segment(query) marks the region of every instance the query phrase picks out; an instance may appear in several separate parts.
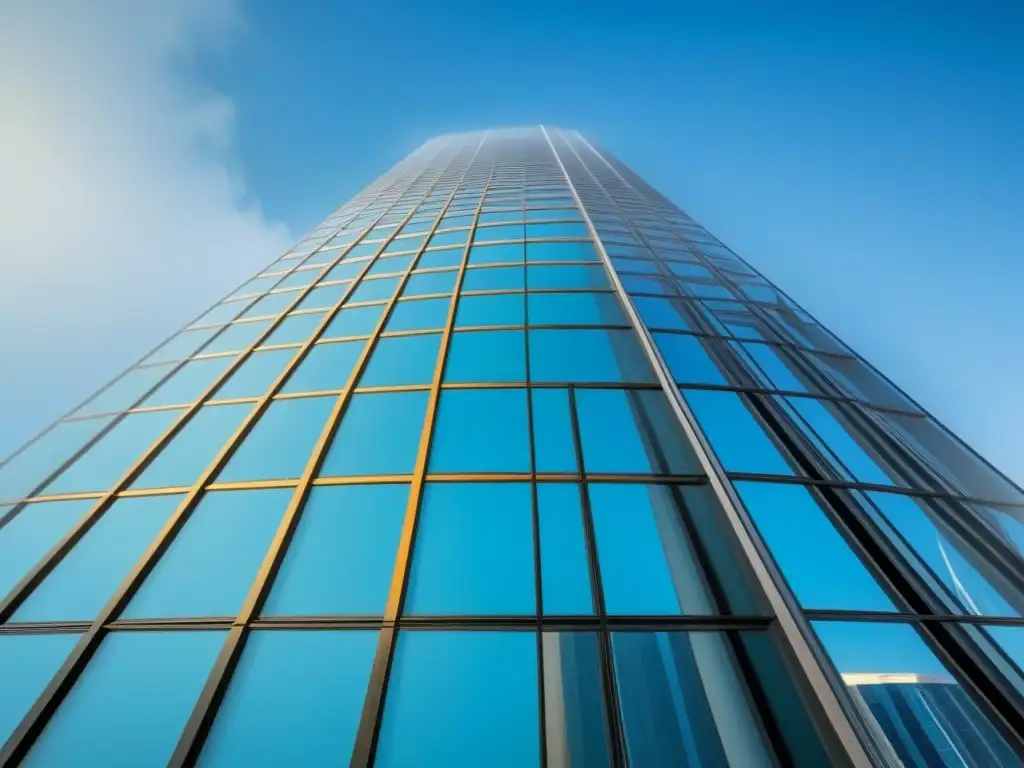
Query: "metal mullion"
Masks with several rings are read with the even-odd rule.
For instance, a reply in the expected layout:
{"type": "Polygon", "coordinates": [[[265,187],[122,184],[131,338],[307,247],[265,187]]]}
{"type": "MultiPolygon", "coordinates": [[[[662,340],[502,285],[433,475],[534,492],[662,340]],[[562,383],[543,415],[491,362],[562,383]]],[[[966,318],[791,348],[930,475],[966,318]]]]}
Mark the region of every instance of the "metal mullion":
{"type": "MultiPolygon", "coordinates": [[[[65,695],[69,692],[105,635],[104,625],[122,610],[191,513],[205,485],[222,467],[268,405],[276,389],[281,386],[311,347],[317,334],[325,329],[359,280],[353,283],[296,356],[289,363],[257,404],[203,472],[132,570],[72,650],[64,663],[0,750],[0,764],[22,759],[65,695]]],[[[203,396],[134,463],[121,479],[15,588],[0,606],[0,622],[5,621],[27,595],[52,569],[63,555],[84,535],[88,528],[111,504],[119,492],[125,488],[212,394],[275,328],[278,323],[272,323],[264,332],[206,391],[203,396]]],[[[299,292],[294,306],[312,289],[311,285],[299,292]]],[[[372,227],[379,217],[362,232],[363,237],[372,227]]]]}
{"type": "MultiPolygon", "coordinates": [[[[493,160],[487,159],[491,170],[476,208],[457,274],[447,321],[442,336],[419,445],[387,603],[384,614],[385,628],[380,634],[369,683],[350,764],[354,768],[371,765],[375,754],[396,644],[397,622],[403,608],[411,562],[412,551],[425,484],[430,450],[450,343],[454,328],[461,288],[490,177],[493,172],[493,160]]],[[[485,134],[478,151],[486,140],[485,134]]]]}
{"type": "MultiPolygon", "coordinates": [[[[815,700],[845,755],[855,765],[871,766],[871,761],[854,725],[816,656],[807,623],[802,617],[797,602],[788,587],[773,577],[767,566],[763,546],[755,536],[752,524],[726,474],[669,373],[668,368],[614,267],[574,183],[546,130],[541,127],[590,230],[597,249],[609,272],[612,283],[665,392],[676,418],[706,474],[731,530],[772,608],[788,646],[814,696],[815,700]]],[[[576,160],[590,173],[577,154],[576,160]]]]}
{"type": "MultiPolygon", "coordinates": [[[[392,296],[387,302],[374,330],[355,364],[341,395],[337,399],[314,447],[252,585],[228,635],[169,762],[172,767],[192,764],[198,757],[244,647],[251,621],[257,616],[269,592],[274,577],[301,516],[301,512],[343,417],[356,389],[355,385],[365,368],[397,302],[401,292],[415,268],[421,248],[401,277],[392,296]]],[[[385,240],[373,261],[377,261],[387,244],[415,214],[415,207],[399,222],[390,238],[385,240]]],[[[442,178],[462,154],[461,148],[437,179],[442,178]]],[[[444,211],[444,206],[434,219],[434,227],[440,220],[444,211]]]]}

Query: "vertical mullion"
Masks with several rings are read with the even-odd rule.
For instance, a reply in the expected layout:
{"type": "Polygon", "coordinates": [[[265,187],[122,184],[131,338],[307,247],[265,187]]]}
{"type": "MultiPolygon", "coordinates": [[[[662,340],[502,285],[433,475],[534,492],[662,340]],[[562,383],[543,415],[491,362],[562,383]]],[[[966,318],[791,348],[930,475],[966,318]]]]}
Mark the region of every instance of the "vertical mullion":
{"type": "MultiPolygon", "coordinates": [[[[662,357],[614,267],[594,224],[553,142],[545,129],[545,135],[591,233],[601,258],[636,334],[669,402],[677,421],[708,478],[710,486],[723,510],[732,533],[770,604],[783,636],[838,744],[830,745],[830,749],[838,747],[854,765],[870,766],[871,762],[852,722],[814,653],[805,621],[789,588],[772,577],[759,544],[753,533],[753,526],[728,478],[696,420],[675,384],[662,357]]],[[[596,185],[617,209],[615,202],[570,145],[570,150],[596,185]]]]}
{"type": "MultiPolygon", "coordinates": [[[[373,667],[350,764],[353,768],[371,765],[374,759],[383,713],[384,704],[398,635],[397,626],[402,610],[407,589],[413,546],[426,478],[430,449],[450,342],[453,331],[464,277],[477,226],[489,184],[489,180],[484,184],[468,235],[464,252],[458,270],[449,312],[443,332],[427,405],[402,529],[383,624],[390,631],[380,633],[373,667]]],[[[487,139],[486,133],[477,149],[478,154],[487,139]]]]}
{"type": "MultiPolygon", "coordinates": [[[[274,394],[303,359],[320,333],[330,322],[374,262],[372,258],[322,321],[314,333],[304,344],[192,486],[148,548],[72,650],[63,664],[0,751],[0,765],[19,760],[25,756],[51,715],[72,686],[99,645],[105,633],[104,626],[122,610],[188,518],[206,485],[220,470],[270,403],[274,394]]],[[[180,429],[185,423],[276,327],[295,306],[315,287],[314,283],[299,291],[295,300],[184,413],[143,455],[51,551],[19,584],[0,606],[0,621],[5,621],[21,602],[112,503],[118,493],[130,484],[148,463],[180,429]]],[[[358,239],[326,267],[325,271],[333,268],[356,243],[358,239]]],[[[385,213],[381,214],[362,231],[361,239],[385,213]]],[[[390,238],[381,245],[378,255],[389,242],[390,238]]]]}

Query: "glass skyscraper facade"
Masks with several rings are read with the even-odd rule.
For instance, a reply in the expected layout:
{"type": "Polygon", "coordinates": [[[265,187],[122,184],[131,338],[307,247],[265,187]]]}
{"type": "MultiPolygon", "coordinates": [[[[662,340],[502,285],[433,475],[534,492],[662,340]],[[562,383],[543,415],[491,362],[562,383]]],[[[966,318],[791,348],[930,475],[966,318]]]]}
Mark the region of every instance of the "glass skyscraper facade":
{"type": "Polygon", "coordinates": [[[443,136],[427,143],[326,219],[298,244],[0,466],[0,763],[54,766],[235,765],[521,766],[1020,765],[1024,754],[1024,494],[733,252],[613,157],[575,132],[535,127],[443,136]]]}

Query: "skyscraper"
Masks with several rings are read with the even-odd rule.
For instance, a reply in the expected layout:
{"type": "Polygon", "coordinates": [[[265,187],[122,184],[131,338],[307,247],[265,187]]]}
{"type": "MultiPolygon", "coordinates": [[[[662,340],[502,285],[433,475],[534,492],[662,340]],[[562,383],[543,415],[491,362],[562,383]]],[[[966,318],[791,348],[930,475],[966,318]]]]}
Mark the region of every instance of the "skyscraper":
{"type": "Polygon", "coordinates": [[[613,157],[573,131],[527,128],[452,135],[430,141],[338,210],[290,250],[0,466],[0,762],[45,765],[484,765],[1016,765],[1024,754],[1024,494],[757,272],[613,157]],[[944,739],[906,736],[955,719],[929,715],[930,694],[894,718],[865,703],[866,683],[888,675],[942,682],[947,701],[973,729],[944,739]],[[911,750],[905,744],[963,744],[984,732],[987,748],[911,750]]]}

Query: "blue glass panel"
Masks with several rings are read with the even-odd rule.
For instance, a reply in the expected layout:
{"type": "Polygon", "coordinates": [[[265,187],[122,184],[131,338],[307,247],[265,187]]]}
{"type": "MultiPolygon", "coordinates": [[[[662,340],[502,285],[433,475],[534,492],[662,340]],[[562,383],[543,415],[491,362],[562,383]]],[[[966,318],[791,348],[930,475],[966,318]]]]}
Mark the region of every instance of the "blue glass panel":
{"type": "Polygon", "coordinates": [[[535,591],[531,497],[529,485],[524,483],[432,483],[427,486],[419,517],[405,611],[414,614],[531,614],[535,612],[535,591]]]}
{"type": "Polygon", "coordinates": [[[95,500],[75,500],[59,502],[36,503],[28,505],[0,529],[0,597],[5,596],[86,513],[95,504],[95,500]]]}
{"type": "Polygon", "coordinates": [[[688,277],[706,278],[711,279],[712,275],[708,269],[698,264],[683,262],[669,262],[667,265],[670,271],[680,277],[688,277]]]}
{"type": "Polygon", "coordinates": [[[391,241],[382,253],[387,254],[411,251],[415,251],[419,249],[425,241],[425,237],[419,236],[417,237],[397,238],[391,241]]]}
{"type": "Polygon", "coordinates": [[[355,336],[366,336],[373,333],[382,315],[385,304],[371,306],[342,309],[328,325],[321,338],[337,338],[355,336]]]}
{"type": "Polygon", "coordinates": [[[730,392],[685,390],[684,395],[719,459],[727,471],[792,475],[793,471],[738,396],[730,392]]]}
{"type": "Polygon", "coordinates": [[[557,484],[541,483],[537,485],[543,609],[545,614],[593,614],[594,610],[585,540],[579,487],[574,484],[557,484]]]}
{"type": "Polygon", "coordinates": [[[309,391],[341,389],[346,385],[358,359],[365,346],[365,341],[316,344],[290,376],[281,391],[287,393],[309,391]]]}
{"type": "Polygon", "coordinates": [[[128,618],[169,617],[235,616],[241,608],[294,491],[285,489],[210,492],[206,494],[130,602],[123,615],[128,618]]]}
{"type": "Polygon", "coordinates": [[[523,294],[500,294],[485,296],[462,296],[459,300],[456,321],[456,327],[485,326],[522,326],[525,321],[525,303],[523,294]]]}
{"type": "Polygon", "coordinates": [[[405,474],[412,472],[418,449],[428,397],[428,392],[401,392],[386,394],[362,394],[353,396],[321,469],[322,476],[345,475],[405,474]]]}
{"type": "MultiPolygon", "coordinates": [[[[174,366],[169,363],[130,370],[80,408],[75,411],[75,416],[84,416],[128,410],[150,389],[172,370],[174,366]]],[[[180,370],[173,378],[177,379],[181,374],[180,370]]],[[[171,401],[175,402],[190,402],[188,401],[171,401]]],[[[192,364],[186,364],[186,369],[192,364]]],[[[230,362],[230,358],[223,363],[230,362]]]]}
{"type": "Polygon", "coordinates": [[[418,765],[439,766],[487,766],[491,768],[527,768],[539,765],[537,641],[533,632],[451,631],[420,631],[399,633],[375,762],[378,768],[418,765]]]}
{"type": "MultiPolygon", "coordinates": [[[[275,290],[304,287],[314,282],[321,272],[321,269],[301,269],[285,277],[279,284],[275,286],[275,290]]],[[[325,263],[315,259],[311,259],[304,264],[318,264],[325,263]]],[[[327,253],[323,255],[329,260],[332,258],[331,254],[327,253]]]]}
{"type": "Polygon", "coordinates": [[[118,499],[99,519],[19,608],[12,617],[12,621],[37,622],[68,621],[93,621],[154,539],[183,497],[179,495],[149,497],[118,499]]]}
{"type": "Polygon", "coordinates": [[[467,229],[456,230],[443,232],[437,232],[430,238],[429,247],[461,245],[466,243],[469,230],[467,229]]]}
{"type": "Polygon", "coordinates": [[[26,758],[27,766],[150,766],[167,765],[227,634],[222,631],[190,631],[186,632],[116,632],[105,637],[90,663],[55,713],[26,758]]]}
{"type": "Polygon", "coordinates": [[[367,274],[370,275],[393,274],[401,274],[408,270],[412,263],[415,254],[407,254],[409,255],[381,257],[374,262],[367,274]]]}
{"type": "Polygon", "coordinates": [[[181,410],[137,413],[126,416],[44,489],[44,493],[51,494],[106,490],[121,478],[127,470],[181,414],[181,410]]]}
{"type": "Polygon", "coordinates": [[[420,269],[425,269],[451,267],[456,267],[461,264],[463,255],[463,249],[461,248],[451,248],[434,251],[429,251],[422,254],[416,266],[420,269]]]}
{"type": "Polygon", "coordinates": [[[473,266],[502,263],[522,263],[524,259],[524,247],[522,243],[506,244],[475,245],[470,249],[468,265],[473,266]]]}
{"type": "Polygon", "coordinates": [[[367,243],[369,242],[356,245],[348,251],[345,257],[346,260],[355,259],[371,256],[377,253],[380,248],[380,243],[367,243]]]}
{"type": "Polygon", "coordinates": [[[131,488],[154,488],[193,485],[253,408],[254,404],[203,406],[161,451],[133,484],[131,488]]]}
{"type": "MultiPolygon", "coordinates": [[[[218,325],[226,324],[237,317],[244,309],[252,304],[252,299],[247,299],[243,300],[222,303],[215,305],[190,325],[195,326],[218,325]]],[[[256,300],[257,304],[263,300],[256,300]]]]}
{"type": "Polygon", "coordinates": [[[202,766],[281,765],[341,765],[349,762],[359,722],[379,633],[368,631],[291,631],[254,631],[249,638],[200,759],[202,766]]]}
{"type": "Polygon", "coordinates": [[[727,385],[727,381],[720,370],[710,356],[708,350],[698,337],[688,335],[656,333],[654,337],[659,350],[676,382],[727,385]]]}
{"type": "Polygon", "coordinates": [[[633,301],[645,325],[652,329],[658,329],[688,331],[694,330],[678,311],[683,306],[682,302],[650,297],[636,297],[633,301]]]}
{"type": "Polygon", "coordinates": [[[299,296],[299,291],[294,290],[281,293],[270,294],[261,298],[251,305],[249,309],[240,316],[245,317],[251,317],[277,315],[287,310],[299,296]]]}
{"type": "Polygon", "coordinates": [[[538,210],[531,210],[527,211],[527,221],[553,220],[561,220],[565,219],[574,220],[579,220],[582,216],[576,208],[556,208],[558,209],[538,210]]]}
{"type": "Polygon", "coordinates": [[[141,403],[140,407],[182,404],[188,404],[197,400],[236,358],[232,357],[218,357],[190,361],[184,365],[152,394],[141,403]]]}
{"type": "Polygon", "coordinates": [[[489,389],[485,390],[448,390],[441,393],[438,418],[431,450],[430,472],[528,472],[530,468],[530,447],[525,389],[489,389]]]}
{"type": "Polygon", "coordinates": [[[528,295],[529,325],[629,325],[616,296],[609,293],[534,293],[528,295]]]}
{"type": "Polygon", "coordinates": [[[365,371],[356,386],[365,387],[428,384],[433,380],[441,338],[440,333],[402,337],[387,337],[379,339],[370,357],[365,371]]]}
{"type": "Polygon", "coordinates": [[[209,354],[245,350],[254,344],[259,336],[264,333],[271,324],[270,319],[252,322],[236,323],[228,326],[206,347],[202,350],[202,354],[209,354]]]}
{"type": "Polygon", "coordinates": [[[606,289],[611,287],[605,271],[601,265],[529,265],[527,269],[527,286],[529,290],[544,289],[585,289],[589,288],[606,289]]]}
{"type": "Polygon", "coordinates": [[[595,261],[599,259],[599,255],[593,243],[589,242],[527,242],[526,247],[526,257],[528,262],[562,261],[595,261]]]}
{"type": "MultiPolygon", "coordinates": [[[[748,343],[746,344],[734,344],[734,348],[744,351],[755,362],[757,367],[750,366],[750,372],[764,387],[788,391],[807,392],[807,388],[792,370],[793,363],[791,358],[779,348],[763,344],[748,343]]],[[[749,361],[743,360],[748,365],[749,361]]]]}
{"type": "Polygon", "coordinates": [[[607,766],[612,764],[608,754],[608,740],[603,697],[602,676],[597,635],[591,632],[568,632],[543,632],[542,637],[546,744],[547,764],[551,766],[607,766]]]}
{"type": "Polygon", "coordinates": [[[216,400],[248,397],[255,397],[264,395],[281,375],[298,352],[296,348],[256,352],[250,355],[217,391],[214,396],[216,400]]]}
{"type": "Polygon", "coordinates": [[[585,469],[589,473],[701,474],[701,470],[664,394],[653,390],[595,390],[576,390],[576,399],[585,469]]]}
{"type": "Polygon", "coordinates": [[[469,227],[473,222],[474,217],[471,215],[447,215],[440,220],[438,227],[440,229],[445,229],[457,227],[469,227]]]}
{"type": "Polygon", "coordinates": [[[0,677],[3,681],[3,687],[0,693],[0,743],[6,741],[39,696],[80,638],[78,634],[57,634],[0,635],[0,677]]]}
{"type": "Polygon", "coordinates": [[[567,389],[532,389],[529,394],[532,399],[532,410],[536,471],[541,472],[578,472],[572,425],[568,394],[567,389]]]}
{"type": "Polygon", "coordinates": [[[407,484],[318,487],[313,489],[263,611],[264,615],[314,615],[335,614],[382,615],[388,595],[409,492],[407,484]]]}
{"type": "Polygon", "coordinates": [[[302,310],[319,309],[329,309],[342,300],[350,288],[350,284],[346,283],[313,288],[299,304],[296,309],[302,310]]]}
{"type": "Polygon", "coordinates": [[[336,397],[317,397],[276,401],[270,404],[218,477],[219,482],[292,478],[299,477],[308,462],[314,446],[336,401],[336,397]]]}
{"type": "Polygon", "coordinates": [[[532,381],[539,382],[654,382],[654,374],[632,330],[601,330],[579,329],[575,330],[530,330],[529,335],[529,358],[532,381]]]}
{"type": "Polygon", "coordinates": [[[440,294],[449,294],[453,292],[458,272],[454,270],[440,272],[415,273],[411,275],[402,293],[404,297],[421,295],[440,294]]]}
{"type": "Polygon", "coordinates": [[[521,209],[515,209],[503,211],[481,213],[479,220],[479,224],[486,224],[521,221],[523,217],[523,213],[521,209]]]}
{"type": "Polygon", "coordinates": [[[448,298],[439,298],[435,299],[421,299],[398,302],[394,308],[388,321],[384,328],[385,332],[419,330],[443,329],[446,324],[452,300],[448,298]]]}
{"type": "Polygon", "coordinates": [[[474,237],[474,243],[486,241],[521,240],[524,238],[524,227],[521,223],[516,225],[502,225],[478,227],[474,237]]]}
{"type": "Polygon", "coordinates": [[[368,260],[358,260],[354,261],[347,259],[330,269],[324,277],[324,282],[344,280],[352,280],[359,276],[360,272],[366,267],[369,262],[368,260]]]}
{"type": "Polygon", "coordinates": [[[369,279],[364,278],[359,284],[346,302],[348,304],[389,299],[395,292],[401,279],[397,277],[385,277],[381,278],[369,279]]]}
{"type": "Polygon", "coordinates": [[[101,417],[79,421],[61,422],[30,444],[0,467],[0,498],[14,500],[25,497],[50,474],[111,422],[113,417],[101,417]]]}
{"type": "Polygon", "coordinates": [[[474,331],[470,332],[456,332],[452,337],[445,372],[445,381],[450,382],[524,382],[526,378],[526,364],[525,336],[523,331],[474,331]]]}
{"type": "Polygon", "coordinates": [[[651,277],[650,278],[631,275],[622,275],[621,281],[626,291],[630,293],[649,294],[668,296],[676,295],[678,292],[668,281],[651,277]]]}
{"type": "Polygon", "coordinates": [[[254,278],[248,281],[232,294],[231,298],[256,295],[261,294],[273,288],[281,279],[281,275],[274,275],[272,276],[263,276],[254,278]]]}
{"type": "Polygon", "coordinates": [[[502,267],[467,268],[463,280],[462,291],[493,290],[523,290],[525,283],[524,271],[522,267],[502,267]]]}
{"type": "Polygon", "coordinates": [[[585,223],[579,222],[564,222],[562,223],[548,223],[544,224],[528,223],[526,229],[528,238],[584,238],[589,237],[589,230],[585,223]]]}
{"type": "Polygon", "coordinates": [[[809,609],[883,611],[895,611],[894,605],[850,548],[806,489],[799,486],[741,482],[735,484],[738,492],[780,568],[803,607],[809,609]]]}

